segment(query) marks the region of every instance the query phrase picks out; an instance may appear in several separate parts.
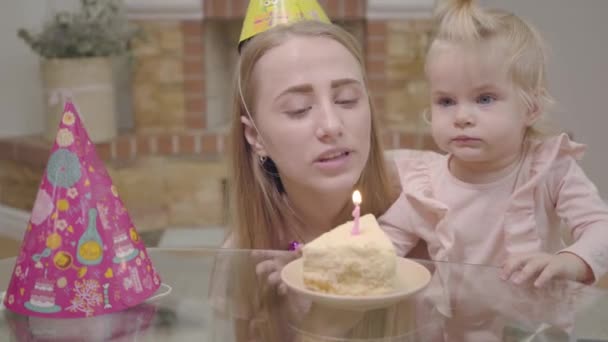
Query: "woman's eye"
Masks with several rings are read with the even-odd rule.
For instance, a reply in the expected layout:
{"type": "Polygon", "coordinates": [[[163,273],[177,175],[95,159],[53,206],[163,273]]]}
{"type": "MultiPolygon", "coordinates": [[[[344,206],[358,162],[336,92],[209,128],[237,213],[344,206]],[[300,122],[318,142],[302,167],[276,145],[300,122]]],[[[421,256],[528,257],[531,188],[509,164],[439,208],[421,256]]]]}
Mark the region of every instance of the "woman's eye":
{"type": "Polygon", "coordinates": [[[299,109],[285,111],[286,114],[293,117],[301,116],[307,113],[313,107],[309,106],[308,107],[304,107],[299,109]]]}
{"type": "Polygon", "coordinates": [[[337,99],[335,102],[336,104],[341,105],[351,106],[356,104],[358,102],[358,98],[353,98],[351,99],[337,99]]]}
{"type": "Polygon", "coordinates": [[[489,104],[495,101],[496,99],[496,97],[492,95],[488,94],[484,94],[480,96],[479,96],[477,100],[478,103],[481,104],[489,104]]]}

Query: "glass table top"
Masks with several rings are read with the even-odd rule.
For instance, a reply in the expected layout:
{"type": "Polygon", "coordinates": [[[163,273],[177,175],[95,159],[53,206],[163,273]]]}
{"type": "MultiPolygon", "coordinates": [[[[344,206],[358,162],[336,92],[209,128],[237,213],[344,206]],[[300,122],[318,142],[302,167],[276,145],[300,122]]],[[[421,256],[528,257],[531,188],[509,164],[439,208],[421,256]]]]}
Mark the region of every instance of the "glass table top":
{"type": "MultiPolygon", "coordinates": [[[[391,306],[370,310],[348,310],[311,302],[293,292],[281,295],[265,286],[255,273],[259,257],[246,250],[231,250],[214,248],[184,249],[149,248],[148,251],[164,285],[152,299],[125,311],[89,318],[63,320],[22,316],[0,308],[0,341],[275,341],[556,341],[608,341],[608,291],[568,281],[555,281],[541,290],[527,285],[514,285],[499,278],[499,269],[487,266],[414,260],[431,271],[431,281],[423,290],[391,306]]],[[[0,291],[7,288],[15,258],[0,260],[0,291]]],[[[290,252],[272,252],[280,257],[290,258],[290,252]]]]}

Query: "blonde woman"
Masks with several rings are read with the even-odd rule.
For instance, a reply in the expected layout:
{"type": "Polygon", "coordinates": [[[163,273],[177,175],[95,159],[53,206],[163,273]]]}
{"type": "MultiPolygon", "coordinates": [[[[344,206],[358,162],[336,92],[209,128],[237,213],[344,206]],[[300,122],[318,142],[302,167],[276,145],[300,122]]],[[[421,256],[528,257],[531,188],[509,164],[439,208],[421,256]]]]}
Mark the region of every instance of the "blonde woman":
{"type": "Polygon", "coordinates": [[[285,289],[281,287],[279,273],[284,264],[297,256],[297,252],[285,252],[295,244],[308,242],[337,225],[351,219],[353,189],[359,189],[363,195],[362,213],[382,214],[396,197],[397,190],[389,182],[375,117],[368,90],[361,50],[356,40],[347,32],[335,25],[312,21],[303,21],[287,26],[278,26],[257,35],[241,47],[233,96],[234,106],[231,139],[233,222],[225,247],[243,249],[266,250],[236,257],[236,252],[218,267],[213,284],[214,301],[224,313],[238,319],[237,341],[288,341],[290,333],[284,318],[286,308],[292,315],[296,310],[303,326],[313,327],[319,323],[330,325],[328,334],[348,334],[355,324],[375,325],[368,319],[360,321],[360,314],[341,313],[342,323],[335,314],[330,321],[321,319],[333,314],[327,311],[316,312],[304,303],[289,307],[285,289]],[[226,284],[220,279],[229,279],[226,284]]]}

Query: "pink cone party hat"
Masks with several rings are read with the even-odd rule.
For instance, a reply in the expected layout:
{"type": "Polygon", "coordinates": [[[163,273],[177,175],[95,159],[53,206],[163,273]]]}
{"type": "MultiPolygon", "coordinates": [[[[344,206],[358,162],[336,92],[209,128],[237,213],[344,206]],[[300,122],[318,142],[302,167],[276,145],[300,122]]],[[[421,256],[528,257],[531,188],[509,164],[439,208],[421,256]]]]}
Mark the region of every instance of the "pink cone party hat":
{"type": "Polygon", "coordinates": [[[119,311],[139,304],[154,294],[161,283],[142,242],[117,192],[84,127],[74,104],[68,101],[65,105],[58,131],[38,192],[29,222],[5,297],[4,304],[7,309],[23,315],[56,318],[72,318],[89,317],[119,311]]]}

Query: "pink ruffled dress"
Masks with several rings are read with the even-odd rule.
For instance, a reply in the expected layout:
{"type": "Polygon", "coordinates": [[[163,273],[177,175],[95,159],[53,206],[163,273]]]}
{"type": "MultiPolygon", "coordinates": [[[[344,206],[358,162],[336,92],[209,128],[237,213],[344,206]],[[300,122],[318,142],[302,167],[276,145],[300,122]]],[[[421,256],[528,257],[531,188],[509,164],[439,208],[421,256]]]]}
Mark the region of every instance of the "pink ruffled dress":
{"type": "MultiPolygon", "coordinates": [[[[532,139],[527,141],[523,158],[515,170],[501,179],[487,184],[471,184],[463,182],[451,175],[448,166],[450,156],[433,153],[417,154],[411,158],[405,157],[396,160],[403,191],[399,198],[379,220],[381,226],[391,238],[400,256],[406,255],[423,238],[427,243],[432,260],[487,265],[500,267],[508,256],[523,253],[541,252],[554,253],[566,251],[576,254],[588,263],[597,281],[608,269],[608,209],[594,185],[586,176],[576,161],[583,156],[584,146],[570,141],[566,134],[540,140],[532,139]],[[573,243],[569,245],[564,242],[565,232],[566,228],[573,243]]],[[[466,294],[458,291],[471,291],[476,275],[450,271],[451,266],[438,267],[427,295],[428,303],[448,318],[443,336],[443,340],[492,340],[499,337],[501,326],[488,317],[488,310],[501,310],[499,301],[476,306],[458,302],[458,298],[466,298],[466,294]],[[476,328],[464,329],[467,324],[476,328]]],[[[559,317],[556,324],[565,325],[569,318],[559,317]]],[[[527,309],[512,307],[513,313],[527,309]]],[[[502,297],[497,292],[496,299],[502,297]]]]}

